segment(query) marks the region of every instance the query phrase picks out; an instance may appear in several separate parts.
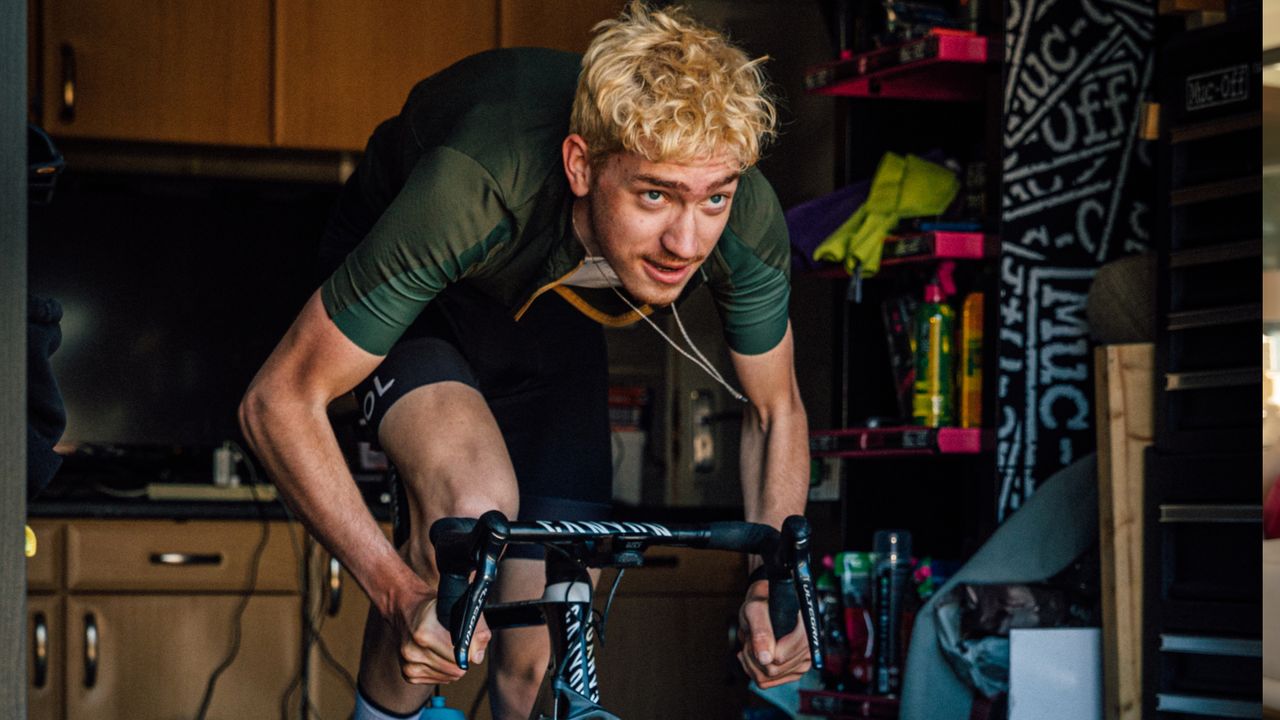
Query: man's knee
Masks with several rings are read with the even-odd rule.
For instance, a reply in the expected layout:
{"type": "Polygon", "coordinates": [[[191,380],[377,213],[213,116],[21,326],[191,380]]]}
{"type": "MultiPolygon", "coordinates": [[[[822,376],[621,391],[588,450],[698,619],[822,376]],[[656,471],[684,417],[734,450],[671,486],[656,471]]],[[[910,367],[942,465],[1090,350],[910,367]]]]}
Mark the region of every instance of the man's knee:
{"type": "Polygon", "coordinates": [[[505,703],[521,705],[525,703],[532,703],[544,678],[550,658],[550,650],[545,627],[507,629],[495,631],[490,656],[489,676],[493,690],[505,703]]]}

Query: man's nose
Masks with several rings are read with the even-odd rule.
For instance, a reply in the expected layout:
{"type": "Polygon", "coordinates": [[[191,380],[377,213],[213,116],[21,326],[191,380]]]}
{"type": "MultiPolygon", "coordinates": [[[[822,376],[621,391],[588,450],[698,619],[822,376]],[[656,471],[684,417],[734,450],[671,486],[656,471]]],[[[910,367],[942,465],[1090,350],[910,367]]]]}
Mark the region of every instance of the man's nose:
{"type": "Polygon", "coordinates": [[[682,259],[692,259],[698,256],[698,247],[695,218],[693,210],[686,210],[677,214],[664,233],[662,243],[665,250],[673,255],[682,259]]]}

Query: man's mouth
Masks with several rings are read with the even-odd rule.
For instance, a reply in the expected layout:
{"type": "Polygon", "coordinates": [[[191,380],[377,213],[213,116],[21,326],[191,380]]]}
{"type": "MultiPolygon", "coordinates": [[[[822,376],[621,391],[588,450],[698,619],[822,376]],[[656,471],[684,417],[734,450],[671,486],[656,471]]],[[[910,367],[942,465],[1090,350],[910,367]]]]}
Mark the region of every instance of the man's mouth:
{"type": "Polygon", "coordinates": [[[644,258],[643,263],[645,271],[650,277],[660,283],[671,285],[679,284],[686,278],[693,267],[694,263],[674,264],[667,264],[644,258]]]}

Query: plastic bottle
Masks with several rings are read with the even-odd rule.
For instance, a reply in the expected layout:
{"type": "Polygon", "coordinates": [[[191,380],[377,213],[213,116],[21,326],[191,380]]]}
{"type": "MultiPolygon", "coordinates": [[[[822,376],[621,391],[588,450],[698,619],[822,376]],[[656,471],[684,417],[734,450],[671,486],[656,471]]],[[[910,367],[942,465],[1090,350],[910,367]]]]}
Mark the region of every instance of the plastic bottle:
{"type": "Polygon", "coordinates": [[[874,543],[877,559],[874,567],[872,587],[874,598],[876,644],[874,681],[871,687],[875,695],[897,695],[900,689],[902,666],[901,626],[904,597],[911,582],[911,534],[904,530],[882,530],[875,533],[874,543]]]}
{"type": "Polygon", "coordinates": [[[815,582],[819,605],[819,611],[822,616],[822,646],[825,662],[822,673],[824,684],[830,689],[842,689],[848,674],[849,649],[844,627],[840,584],[833,570],[835,560],[829,555],[823,558],[824,571],[815,582]]]}
{"type": "Polygon", "coordinates": [[[982,419],[982,375],[983,353],[983,292],[974,292],[966,296],[961,309],[959,387],[959,426],[966,428],[980,427],[982,419]]]}
{"type": "Polygon", "coordinates": [[[430,699],[429,703],[421,712],[419,716],[419,720],[466,720],[464,713],[458,710],[446,707],[444,696],[436,695],[430,699]]]}
{"type": "Polygon", "coordinates": [[[925,288],[924,301],[917,310],[915,320],[915,376],[913,400],[913,419],[916,424],[928,427],[940,427],[952,425],[954,421],[954,312],[946,301],[946,296],[955,291],[950,275],[954,265],[944,262],[939,268],[936,279],[925,288]]]}

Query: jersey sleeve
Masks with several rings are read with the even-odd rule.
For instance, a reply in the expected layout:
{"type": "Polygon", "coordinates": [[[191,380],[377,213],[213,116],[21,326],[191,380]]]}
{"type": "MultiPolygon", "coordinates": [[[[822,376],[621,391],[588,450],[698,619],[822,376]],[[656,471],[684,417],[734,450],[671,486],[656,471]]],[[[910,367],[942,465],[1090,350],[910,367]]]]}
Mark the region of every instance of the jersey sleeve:
{"type": "Polygon", "coordinates": [[[735,199],[730,219],[713,255],[715,266],[708,283],[715,303],[719,311],[728,344],[736,352],[749,355],[761,354],[775,347],[783,338],[787,329],[790,291],[790,255],[789,238],[780,204],[772,188],[758,170],[752,169],[742,176],[735,199]]]}
{"type": "Polygon", "coordinates": [[[431,150],[419,160],[400,191],[363,240],[321,287],[322,299],[328,315],[347,338],[372,354],[385,355],[426,305],[449,284],[464,277],[486,259],[510,234],[510,222],[501,191],[490,174],[470,157],[444,145],[431,150]]]}

